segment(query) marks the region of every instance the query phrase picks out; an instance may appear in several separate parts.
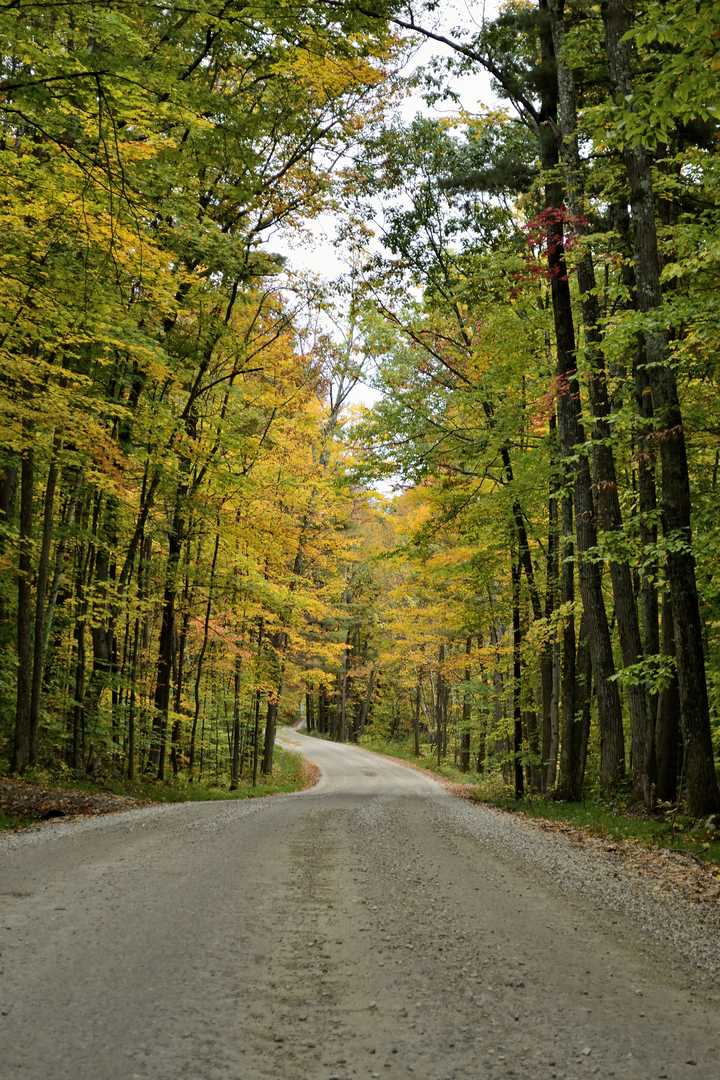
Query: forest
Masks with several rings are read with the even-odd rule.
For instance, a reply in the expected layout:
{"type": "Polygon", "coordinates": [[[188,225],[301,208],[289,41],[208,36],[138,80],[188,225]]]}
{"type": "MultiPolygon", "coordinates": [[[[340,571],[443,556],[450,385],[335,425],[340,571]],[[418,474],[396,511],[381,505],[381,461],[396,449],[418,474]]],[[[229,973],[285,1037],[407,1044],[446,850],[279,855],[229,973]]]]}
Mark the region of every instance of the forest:
{"type": "Polygon", "coordinates": [[[518,799],[535,792],[568,801],[619,792],[644,809],[681,804],[696,818],[720,810],[717,763],[720,746],[720,400],[716,362],[720,340],[720,10],[713,0],[515,0],[448,24],[440,0],[182,0],[2,0],[0,95],[0,770],[16,775],[224,785],[273,773],[278,725],[303,719],[309,731],[340,742],[382,741],[504,784],[518,799]],[[342,272],[328,277],[294,256],[328,220],[342,272]],[[473,80],[491,89],[470,107],[458,88],[473,80]]]}

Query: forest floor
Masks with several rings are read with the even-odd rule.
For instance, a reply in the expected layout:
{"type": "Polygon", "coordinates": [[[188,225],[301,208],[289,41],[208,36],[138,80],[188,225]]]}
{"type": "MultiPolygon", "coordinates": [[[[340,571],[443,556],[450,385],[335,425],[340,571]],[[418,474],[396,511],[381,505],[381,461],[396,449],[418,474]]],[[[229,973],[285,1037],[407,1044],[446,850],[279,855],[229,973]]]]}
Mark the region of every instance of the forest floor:
{"type": "Polygon", "coordinates": [[[278,748],[272,778],[260,777],[254,787],[249,777],[242,777],[237,791],[228,791],[227,781],[210,782],[203,780],[190,784],[184,779],[163,782],[141,778],[131,781],[110,778],[99,781],[74,779],[67,772],[61,777],[40,773],[29,779],[22,779],[0,776],[0,830],[24,828],[42,821],[78,816],[93,816],[140,808],[155,803],[257,798],[277,794],[286,794],[304,789],[317,782],[317,769],[300,755],[278,748]]]}
{"type": "Polygon", "coordinates": [[[456,796],[522,817],[539,830],[562,833],[575,843],[606,852],[658,881],[680,887],[689,899],[720,901],[720,829],[705,819],[696,821],[675,810],[651,816],[621,800],[613,803],[594,798],[578,803],[566,803],[534,795],[517,802],[498,775],[486,778],[473,773],[464,773],[452,763],[437,764],[427,746],[419,760],[408,743],[364,738],[363,747],[435,776],[456,796]]]}
{"type": "Polygon", "coordinates": [[[308,756],[323,772],[314,789],[280,798],[157,804],[122,813],[69,821],[0,836],[0,919],[3,929],[0,1034],[3,1080],[238,1080],[468,1080],[610,1080],[708,1080],[716,1076],[720,1039],[720,904],[698,903],[664,891],[610,854],[575,844],[564,834],[539,829],[524,818],[454,797],[427,774],[366,751],[283,732],[283,744],[308,756]]]}

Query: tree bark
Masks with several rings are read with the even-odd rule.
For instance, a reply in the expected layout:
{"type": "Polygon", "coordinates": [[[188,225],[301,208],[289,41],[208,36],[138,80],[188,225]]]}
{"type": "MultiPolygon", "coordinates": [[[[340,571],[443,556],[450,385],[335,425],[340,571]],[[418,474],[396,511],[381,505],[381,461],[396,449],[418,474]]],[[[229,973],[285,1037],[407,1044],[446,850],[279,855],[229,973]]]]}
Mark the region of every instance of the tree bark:
{"type": "Polygon", "coordinates": [[[266,720],[263,749],[262,770],[263,775],[272,776],[278,711],[278,699],[272,699],[267,702],[266,720]]]}
{"type": "MultiPolygon", "coordinates": [[[[541,748],[541,790],[551,790],[554,784],[557,749],[557,696],[553,697],[555,685],[555,645],[548,634],[543,644],[540,663],[541,670],[542,717],[540,734],[541,748]]],[[[554,491],[556,479],[552,477],[548,505],[548,527],[544,618],[549,622],[555,609],[559,575],[558,547],[559,543],[557,498],[554,491]]],[[[550,436],[554,444],[556,436],[556,420],[553,412],[550,425],[550,436]]]]}
{"type": "MultiPolygon", "coordinates": [[[[577,787],[577,778],[579,774],[577,759],[577,742],[575,735],[577,697],[575,620],[571,609],[566,616],[563,627],[561,649],[562,653],[560,682],[561,686],[560,749],[559,769],[556,792],[557,798],[568,801],[580,800],[582,792],[577,787]]],[[[561,575],[561,601],[564,606],[574,604],[574,550],[572,538],[573,532],[573,506],[571,496],[565,495],[562,502],[563,553],[561,575]]]]}
{"type": "MultiPolygon", "coordinates": [[[[471,735],[472,701],[470,689],[466,686],[463,694],[462,715],[462,724],[460,742],[460,755],[459,766],[462,772],[466,772],[470,770],[471,743],[471,735]]],[[[466,657],[470,657],[472,645],[472,639],[469,635],[466,640],[466,657]]],[[[465,666],[465,683],[469,682],[471,675],[469,663],[465,666]]]]}
{"type": "Polygon", "coordinates": [[[55,496],[58,471],[54,452],[49,467],[44,500],[43,523],[36,581],[34,637],[30,713],[30,763],[34,765],[37,755],[40,707],[46,650],[45,624],[50,572],[50,555],[53,526],[55,496]]]}
{"type": "MultiPolygon", "coordinates": [[[[17,662],[16,707],[12,767],[13,772],[21,773],[30,765],[32,754],[31,703],[32,683],[32,545],[33,515],[34,458],[32,446],[28,444],[23,451],[21,457],[19,534],[19,545],[17,579],[17,662]]],[[[32,433],[26,429],[26,435],[30,438],[32,433]]]]}
{"type": "MultiPolygon", "coordinates": [[[[674,675],[668,686],[664,687],[658,696],[658,707],[655,739],[657,770],[656,797],[667,802],[675,802],[678,794],[678,784],[679,762],[678,747],[680,735],[679,725],[680,705],[677,677],[674,675]]],[[[664,595],[662,609],[662,648],[664,655],[675,656],[675,644],[672,608],[669,596],[664,595]]]]}
{"type": "Polygon", "coordinates": [[[241,703],[240,699],[241,673],[242,664],[240,654],[236,653],[233,671],[233,724],[231,770],[230,791],[237,790],[239,783],[241,752],[241,703]]]}
{"type": "MultiPolygon", "coordinates": [[[[552,88],[544,84],[540,142],[542,166],[550,175],[545,187],[547,226],[547,260],[551,289],[557,357],[557,408],[559,443],[567,478],[572,481],[580,592],[589,621],[589,638],[597,695],[600,736],[600,778],[603,789],[611,788],[625,775],[624,738],[619,690],[614,679],[614,662],[599,565],[586,556],[597,547],[597,531],[590,470],[583,427],[577,369],[574,322],[564,249],[563,205],[561,185],[552,177],[559,164],[559,153],[556,134],[557,83],[552,88]]],[[[541,44],[544,64],[551,70],[556,67],[551,28],[546,18],[541,24],[541,44]]],[[[547,17],[547,0],[541,0],[541,8],[547,17]]]]}
{"type": "Polygon", "coordinates": [[[252,786],[256,788],[257,784],[259,759],[259,724],[261,697],[261,691],[256,688],[255,695],[254,710],[253,733],[253,751],[252,774],[252,786]]]}
{"type": "Polygon", "coordinates": [[[512,581],[512,636],[513,640],[512,655],[513,682],[512,689],[513,717],[513,759],[514,793],[516,800],[524,797],[524,779],[522,753],[523,749],[523,734],[521,701],[522,681],[520,586],[521,569],[520,562],[513,552],[511,569],[512,581]]]}
{"type": "MultiPolygon", "coordinates": [[[[220,540],[219,527],[215,534],[215,538],[208,585],[208,593],[203,624],[203,636],[200,650],[198,655],[196,673],[194,685],[194,707],[189,754],[188,775],[190,781],[194,780],[194,769],[196,757],[196,745],[197,729],[201,706],[201,699],[200,688],[202,677],[204,661],[208,643],[210,621],[212,609],[214,586],[220,540]]],[[[259,634],[262,636],[262,626],[259,634]]]]}
{"type": "Polygon", "coordinates": [[[443,718],[444,696],[444,679],[442,674],[441,667],[445,659],[445,644],[440,644],[438,651],[438,666],[436,684],[435,716],[436,738],[436,757],[438,766],[441,765],[444,751],[444,723],[443,718]]]}
{"type": "Polygon", "coordinates": [[[576,771],[574,786],[577,792],[582,793],[583,788],[590,734],[591,718],[592,665],[589,644],[589,630],[588,621],[584,615],[581,621],[576,662],[576,670],[578,686],[576,722],[574,728],[574,736],[576,740],[576,751],[574,755],[576,771]]]}
{"type": "Polygon", "coordinates": [[[413,723],[413,748],[415,757],[419,758],[421,756],[420,743],[420,723],[421,701],[421,679],[419,674],[418,676],[415,692],[413,723]]]}
{"type": "MultiPolygon", "coordinates": [[[[576,274],[581,300],[590,405],[593,419],[592,446],[594,482],[599,533],[620,534],[623,528],[609,418],[611,412],[602,342],[594,265],[591,250],[585,246],[576,259],[576,274]]],[[[575,82],[572,70],[563,60],[564,28],[564,0],[549,0],[558,87],[558,111],[561,135],[561,160],[564,166],[566,201],[573,219],[571,228],[580,236],[587,230],[584,224],[584,182],[578,142],[575,82]]],[[[637,607],[630,566],[627,560],[610,557],[609,566],[623,665],[629,667],[643,660],[643,651],[637,607]]],[[[632,771],[635,796],[648,803],[650,782],[647,771],[653,726],[649,718],[647,698],[643,685],[633,682],[627,689],[631,723],[632,771]]]]}
{"type": "MultiPolygon", "coordinates": [[[[6,464],[0,471],[0,526],[7,528],[14,516],[14,512],[18,473],[17,467],[13,464],[6,464]]],[[[4,593],[0,590],[0,631],[2,635],[0,646],[5,646],[6,642],[5,633],[5,625],[11,622],[4,593]]],[[[4,552],[6,545],[6,539],[1,528],[0,530],[0,553],[4,552]]]]}
{"type": "MultiPolygon", "coordinates": [[[[666,536],[671,542],[666,565],[673,615],[680,706],[684,743],[688,809],[695,817],[720,809],[720,794],[713,756],[702,628],[691,534],[691,498],[684,427],[675,374],[670,361],[665,331],[658,323],[644,332],[646,371],[653,400],[656,437],[660,445],[662,514],[666,536]]],[[[638,142],[624,146],[622,154],[630,193],[638,306],[641,313],[652,314],[662,305],[653,184],[649,153],[638,142]]],[[[624,37],[632,22],[634,5],[626,0],[606,0],[602,6],[610,77],[619,100],[629,107],[635,93],[631,50],[624,37]]]]}

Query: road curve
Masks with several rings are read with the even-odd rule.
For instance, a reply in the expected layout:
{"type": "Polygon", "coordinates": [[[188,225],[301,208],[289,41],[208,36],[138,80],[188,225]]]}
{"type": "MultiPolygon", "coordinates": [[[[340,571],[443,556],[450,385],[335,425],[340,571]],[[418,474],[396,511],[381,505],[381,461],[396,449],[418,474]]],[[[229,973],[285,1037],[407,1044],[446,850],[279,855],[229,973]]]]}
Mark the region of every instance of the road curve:
{"type": "Polygon", "coordinates": [[[657,941],[634,909],[599,887],[594,865],[514,819],[456,801],[427,776],[370,753],[288,732],[283,739],[321,766],[319,785],[298,795],[247,801],[164,805],[81,822],[60,823],[0,840],[0,1079],[5,1080],[347,1080],[354,1077],[508,1080],[512,1078],[714,1080],[720,1073],[718,995],[685,965],[677,940],[657,941]]]}

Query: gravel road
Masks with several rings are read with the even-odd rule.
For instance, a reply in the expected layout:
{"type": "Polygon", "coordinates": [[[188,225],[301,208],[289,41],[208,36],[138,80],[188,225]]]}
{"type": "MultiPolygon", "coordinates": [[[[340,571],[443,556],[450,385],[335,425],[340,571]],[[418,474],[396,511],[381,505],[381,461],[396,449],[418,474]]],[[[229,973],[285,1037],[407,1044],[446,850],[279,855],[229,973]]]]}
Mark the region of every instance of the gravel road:
{"type": "Polygon", "coordinates": [[[515,1078],[716,1080],[720,1075],[720,924],[717,908],[704,910],[667,896],[598,855],[512,817],[456,800],[425,775],[367,752],[284,732],[284,743],[307,754],[323,771],[318,786],[302,794],[261,800],[163,805],[80,822],[58,823],[0,839],[0,1077],[4,1080],[348,1080],[352,1077],[493,1080],[515,1078]]]}

